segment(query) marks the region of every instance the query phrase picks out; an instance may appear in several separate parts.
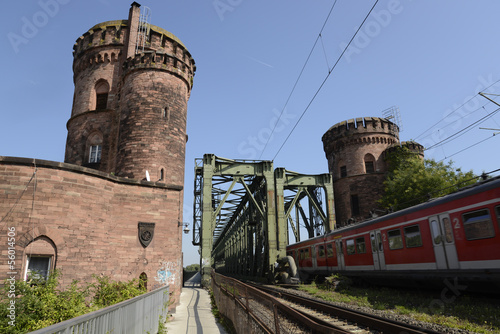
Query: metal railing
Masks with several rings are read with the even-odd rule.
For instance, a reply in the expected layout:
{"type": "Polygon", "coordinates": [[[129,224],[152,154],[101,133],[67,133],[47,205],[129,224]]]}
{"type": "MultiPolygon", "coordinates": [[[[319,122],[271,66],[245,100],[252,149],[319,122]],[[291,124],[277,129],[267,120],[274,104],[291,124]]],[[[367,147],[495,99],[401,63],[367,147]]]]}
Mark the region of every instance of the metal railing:
{"type": "Polygon", "coordinates": [[[119,303],[72,319],[70,319],[30,333],[35,334],[102,334],[108,333],[119,334],[153,333],[157,333],[160,320],[165,322],[167,314],[167,307],[169,299],[169,287],[165,286],[144,294],[119,303]]]}
{"type": "Polygon", "coordinates": [[[258,333],[274,333],[278,334],[291,333],[333,333],[332,329],[319,324],[311,320],[295,310],[285,305],[272,296],[235,279],[212,272],[212,289],[217,307],[220,313],[230,320],[238,333],[245,333],[249,334],[258,333]]]}

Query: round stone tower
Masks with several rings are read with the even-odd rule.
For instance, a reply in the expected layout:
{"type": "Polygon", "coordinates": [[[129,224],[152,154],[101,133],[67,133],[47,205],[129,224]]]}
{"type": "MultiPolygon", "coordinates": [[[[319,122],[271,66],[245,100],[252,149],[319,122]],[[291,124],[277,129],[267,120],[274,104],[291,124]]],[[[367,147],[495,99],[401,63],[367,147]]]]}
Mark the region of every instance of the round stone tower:
{"type": "Polygon", "coordinates": [[[74,60],[73,64],[75,91],[71,117],[67,124],[68,134],[66,147],[65,162],[81,165],[128,178],[143,179],[148,176],[151,181],[158,181],[172,185],[183,186],[185,156],[187,107],[196,68],[195,63],[187,49],[177,37],[162,28],[140,22],[140,5],[134,2],[130,9],[128,20],[107,21],[96,25],[78,39],[74,46],[74,60]],[[145,31],[143,36],[138,30],[145,31]]]}
{"type": "Polygon", "coordinates": [[[334,125],[323,135],[322,139],[325,153],[328,161],[329,171],[333,175],[337,226],[343,226],[349,223],[366,219],[378,211],[377,201],[383,193],[383,182],[385,177],[386,167],[383,154],[386,149],[399,142],[399,131],[398,126],[384,118],[372,117],[363,117],[341,122],[334,125]]]}

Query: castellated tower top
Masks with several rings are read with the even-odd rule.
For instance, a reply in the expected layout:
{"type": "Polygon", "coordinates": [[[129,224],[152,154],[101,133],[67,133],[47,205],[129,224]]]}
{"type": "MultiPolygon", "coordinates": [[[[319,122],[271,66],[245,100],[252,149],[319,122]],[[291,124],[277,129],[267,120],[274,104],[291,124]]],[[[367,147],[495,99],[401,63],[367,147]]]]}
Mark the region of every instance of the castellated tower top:
{"type": "Polygon", "coordinates": [[[363,117],[341,122],[334,125],[323,135],[322,139],[325,152],[337,151],[342,149],[349,145],[358,145],[370,143],[390,144],[389,145],[399,142],[399,129],[397,125],[384,118],[374,117],[363,117]]]}
{"type": "Polygon", "coordinates": [[[140,63],[145,64],[144,55],[150,60],[147,66],[155,66],[173,71],[184,78],[190,89],[192,88],[194,74],[196,70],[195,61],[183,43],[173,34],[160,27],[149,25],[149,34],[146,39],[144,52],[135,54],[135,44],[137,40],[137,31],[130,31],[130,22],[134,23],[137,19],[132,15],[128,20],[120,20],[108,21],[97,24],[77,39],[73,47],[73,54],[74,60],[73,67],[75,78],[80,71],[90,66],[102,63],[118,61],[125,63],[128,59],[132,63],[127,67],[133,67],[140,63]]]}

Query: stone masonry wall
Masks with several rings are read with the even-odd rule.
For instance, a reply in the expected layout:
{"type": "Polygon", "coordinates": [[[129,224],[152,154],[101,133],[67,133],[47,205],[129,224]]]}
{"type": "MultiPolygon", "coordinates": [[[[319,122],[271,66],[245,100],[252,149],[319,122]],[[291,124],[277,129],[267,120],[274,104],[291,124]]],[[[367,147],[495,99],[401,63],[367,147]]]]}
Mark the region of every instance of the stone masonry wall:
{"type": "Polygon", "coordinates": [[[397,126],[386,119],[375,117],[365,117],[353,119],[335,124],[323,135],[322,139],[330,173],[333,175],[336,216],[338,226],[343,226],[352,218],[357,221],[366,219],[379,207],[377,203],[383,193],[383,182],[385,178],[386,166],[383,153],[388,148],[399,142],[399,130],[397,126]],[[351,200],[353,195],[357,196],[359,205],[359,214],[353,214],[351,200]],[[374,169],[372,172],[366,172],[365,161],[372,161],[374,169]],[[341,167],[345,167],[346,175],[341,176],[341,167]]]}
{"type": "MultiPolygon", "coordinates": [[[[90,283],[93,274],[110,276],[113,280],[126,280],[137,278],[143,272],[147,274],[149,290],[159,285],[169,284],[175,301],[179,302],[182,274],[181,240],[182,226],[178,227],[178,221],[182,221],[182,213],[179,206],[183,196],[182,187],[150,182],[123,179],[90,169],[68,164],[21,158],[0,157],[0,212],[10,212],[0,230],[0,255],[7,260],[7,228],[16,227],[16,265],[17,279],[23,279],[29,246],[32,241],[42,239],[45,243],[37,243],[38,250],[48,254],[47,245],[53,244],[56,257],[55,268],[62,271],[62,287],[68,286],[74,279],[90,283]],[[154,237],[148,247],[144,248],[138,238],[138,222],[155,223],[154,237]],[[36,177],[29,183],[36,170],[36,177]]],[[[0,265],[0,281],[4,280],[9,270],[5,260],[0,265]]]]}
{"type": "Polygon", "coordinates": [[[137,69],[126,76],[122,90],[122,97],[120,127],[120,133],[116,169],[117,175],[132,178],[143,178],[146,170],[150,173],[151,180],[160,180],[160,170],[164,168],[165,182],[175,184],[182,185],[184,181],[184,170],[186,135],[187,86],[183,81],[165,71],[137,69]]]}

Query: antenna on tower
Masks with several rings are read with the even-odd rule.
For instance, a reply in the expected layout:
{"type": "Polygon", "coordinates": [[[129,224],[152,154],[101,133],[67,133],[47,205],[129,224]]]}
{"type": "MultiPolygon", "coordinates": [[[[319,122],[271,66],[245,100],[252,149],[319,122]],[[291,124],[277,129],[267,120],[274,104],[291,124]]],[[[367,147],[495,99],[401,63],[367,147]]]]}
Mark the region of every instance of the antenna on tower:
{"type": "Polygon", "coordinates": [[[135,54],[140,52],[144,52],[144,48],[149,35],[150,29],[151,11],[149,7],[143,6],[140,11],[138,30],[136,42],[136,47],[135,54]]]}
{"type": "Polygon", "coordinates": [[[403,125],[401,120],[401,116],[400,112],[399,107],[395,106],[392,106],[382,111],[382,113],[385,119],[389,120],[398,126],[400,133],[403,129],[403,125]]]}

